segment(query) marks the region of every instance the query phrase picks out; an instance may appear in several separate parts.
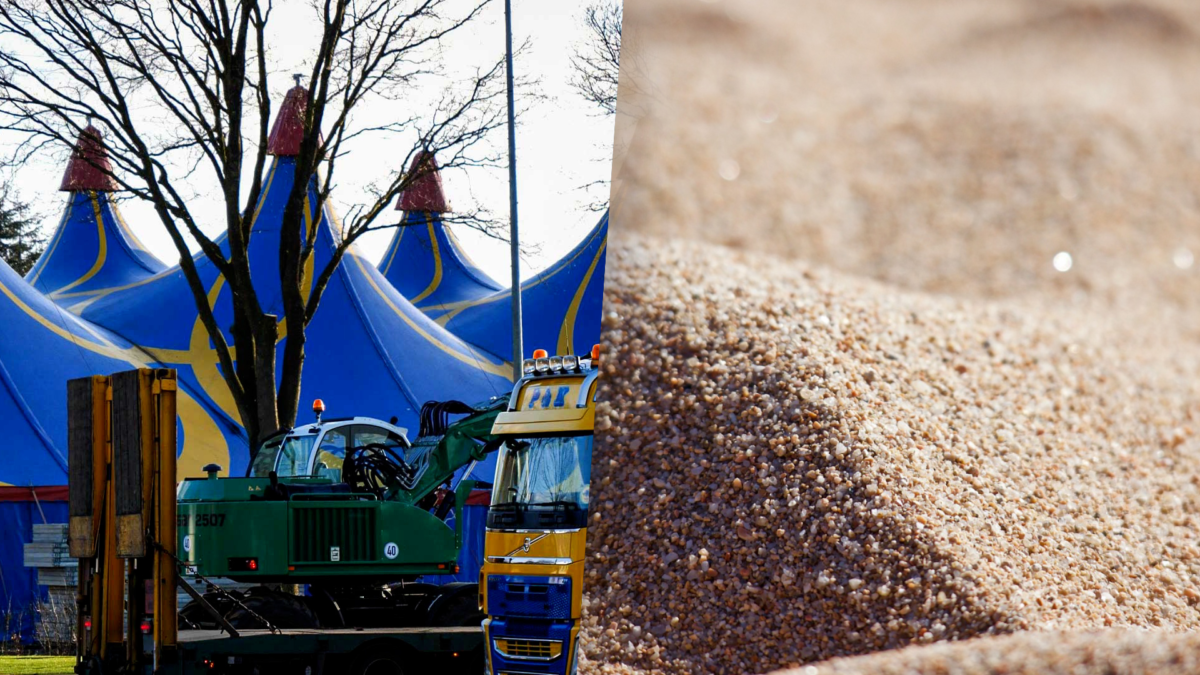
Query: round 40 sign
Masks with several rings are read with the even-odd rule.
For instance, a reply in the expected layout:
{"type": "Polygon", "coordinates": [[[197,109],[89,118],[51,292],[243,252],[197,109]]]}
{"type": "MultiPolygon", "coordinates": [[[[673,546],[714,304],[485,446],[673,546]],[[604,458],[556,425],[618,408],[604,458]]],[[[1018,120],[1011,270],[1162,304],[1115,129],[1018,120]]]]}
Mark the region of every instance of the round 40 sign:
{"type": "Polygon", "coordinates": [[[397,544],[393,542],[387,542],[384,547],[384,556],[390,560],[396,559],[399,553],[399,549],[397,544]]]}

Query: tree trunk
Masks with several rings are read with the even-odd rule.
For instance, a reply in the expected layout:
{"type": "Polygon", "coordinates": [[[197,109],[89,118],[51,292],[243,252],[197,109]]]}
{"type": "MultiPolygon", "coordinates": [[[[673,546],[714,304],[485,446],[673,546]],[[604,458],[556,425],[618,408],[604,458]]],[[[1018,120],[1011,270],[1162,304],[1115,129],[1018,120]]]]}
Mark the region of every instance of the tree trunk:
{"type": "MultiPolygon", "coordinates": [[[[233,340],[233,346],[236,350],[235,371],[244,393],[245,405],[249,410],[257,411],[256,354],[253,333],[243,319],[236,318],[230,330],[233,340]]],[[[261,436],[256,411],[253,417],[242,420],[250,444],[250,463],[254,460],[261,436]]],[[[242,313],[236,305],[236,294],[234,294],[235,302],[234,313],[235,317],[241,317],[242,313]]]]}
{"type": "MultiPolygon", "coordinates": [[[[293,187],[282,217],[279,264],[280,284],[285,323],[287,328],[280,384],[277,395],[277,408],[280,424],[294,425],[298,410],[304,357],[306,304],[303,289],[305,283],[303,254],[309,232],[306,227],[306,203],[309,185],[313,175],[311,160],[305,157],[306,148],[302,148],[301,156],[297,158],[293,187]]],[[[320,213],[320,208],[310,205],[312,209],[320,213]]]]}
{"type": "Polygon", "coordinates": [[[278,334],[277,319],[274,315],[264,314],[256,332],[254,357],[256,403],[255,407],[258,427],[258,437],[250,440],[255,445],[280,428],[276,405],[276,343],[278,334]]]}
{"type": "Polygon", "coordinates": [[[289,311],[287,320],[288,328],[288,336],[285,341],[282,374],[278,395],[278,411],[280,423],[285,426],[294,425],[298,414],[306,338],[303,323],[303,308],[297,311],[301,317],[298,321],[291,318],[293,312],[289,311]]]}

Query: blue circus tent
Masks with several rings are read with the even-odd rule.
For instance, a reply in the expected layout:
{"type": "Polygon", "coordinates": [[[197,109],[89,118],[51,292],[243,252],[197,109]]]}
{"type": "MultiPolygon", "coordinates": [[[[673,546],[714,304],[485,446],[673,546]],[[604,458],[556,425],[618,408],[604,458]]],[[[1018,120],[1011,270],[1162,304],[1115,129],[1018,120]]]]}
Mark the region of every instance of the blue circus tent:
{"type": "Polygon", "coordinates": [[[60,190],[69,193],[64,212],[46,250],[25,278],[38,290],[65,304],[70,304],[104,289],[136,283],[167,268],[147,250],[124,221],[110,194],[117,188],[110,174],[111,170],[98,130],[89,125],[82,131],[61,183],[60,190]]]}
{"type": "Polygon", "coordinates": [[[443,305],[480,299],[503,288],[472,262],[451,230],[443,221],[442,214],[450,212],[450,206],[446,200],[436,162],[432,153],[422,152],[416,156],[409,170],[412,182],[399,197],[397,210],[405,212],[402,220],[380,263],[380,270],[392,285],[415,306],[429,312],[443,305]]]}
{"type": "MultiPolygon", "coordinates": [[[[387,419],[394,416],[415,435],[421,405],[430,400],[460,399],[472,404],[510,390],[511,367],[501,358],[461,341],[429,318],[391,287],[383,275],[352,246],[330,281],[308,330],[301,399],[323,398],[331,415],[358,415],[387,419]]],[[[191,292],[181,270],[174,268],[133,287],[105,292],[78,309],[83,317],[105,327],[147,351],[164,364],[185,371],[230,417],[237,419],[236,410],[220,372],[216,354],[194,308],[191,292]]],[[[278,269],[278,255],[283,211],[294,181],[296,144],[278,135],[278,121],[269,146],[275,155],[268,174],[260,207],[254,216],[249,250],[250,266],[265,310],[283,316],[278,269]]],[[[316,227],[316,248],[305,275],[309,284],[330,259],[339,240],[340,222],[328,205],[319,210],[315,180],[308,188],[309,227],[316,227]]],[[[229,293],[219,273],[203,255],[195,257],[198,273],[209,294],[219,326],[231,326],[233,319],[229,293]]],[[[281,106],[280,119],[289,119],[306,97],[303,88],[296,87],[281,106]]],[[[232,475],[245,471],[248,452],[230,458],[232,475]]],[[[494,462],[477,468],[476,475],[492,475],[494,462]]]]}
{"type": "MultiPolygon", "coordinates": [[[[535,349],[545,349],[552,354],[585,354],[599,343],[608,221],[607,213],[574,249],[558,261],[521,285],[524,358],[528,358],[535,349]]],[[[512,303],[510,290],[505,289],[477,299],[448,304],[425,310],[440,324],[465,341],[489,352],[503,354],[511,354],[512,303]]]]}

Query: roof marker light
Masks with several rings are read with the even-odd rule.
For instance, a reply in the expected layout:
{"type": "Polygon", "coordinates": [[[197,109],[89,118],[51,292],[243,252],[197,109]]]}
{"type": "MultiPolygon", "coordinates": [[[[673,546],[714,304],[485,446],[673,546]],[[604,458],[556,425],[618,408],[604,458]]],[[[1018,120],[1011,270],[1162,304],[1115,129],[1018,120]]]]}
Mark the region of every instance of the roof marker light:
{"type": "Polygon", "coordinates": [[[532,356],[535,359],[542,359],[548,357],[548,352],[544,349],[534,349],[532,356]]]}
{"type": "Polygon", "coordinates": [[[591,351],[591,357],[594,362],[598,361],[600,353],[600,344],[595,344],[591,351]]]}

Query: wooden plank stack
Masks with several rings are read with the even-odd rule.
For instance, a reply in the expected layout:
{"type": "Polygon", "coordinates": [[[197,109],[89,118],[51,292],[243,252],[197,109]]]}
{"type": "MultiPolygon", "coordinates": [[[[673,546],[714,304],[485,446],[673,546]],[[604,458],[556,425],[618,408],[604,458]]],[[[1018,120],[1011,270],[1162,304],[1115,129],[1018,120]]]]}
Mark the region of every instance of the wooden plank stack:
{"type": "Polygon", "coordinates": [[[75,598],[78,574],[77,560],[68,554],[67,537],[67,525],[62,523],[33,525],[32,542],[25,544],[23,553],[25,567],[35,568],[37,572],[37,585],[47,587],[47,598],[38,603],[36,629],[39,642],[73,642],[75,627],[75,598]]]}

